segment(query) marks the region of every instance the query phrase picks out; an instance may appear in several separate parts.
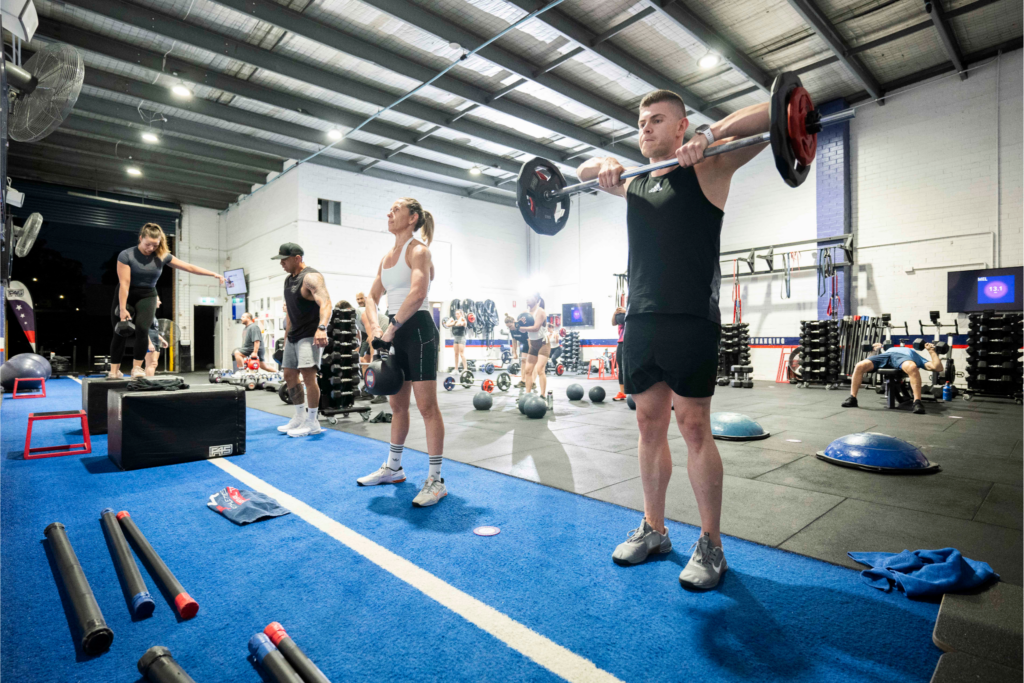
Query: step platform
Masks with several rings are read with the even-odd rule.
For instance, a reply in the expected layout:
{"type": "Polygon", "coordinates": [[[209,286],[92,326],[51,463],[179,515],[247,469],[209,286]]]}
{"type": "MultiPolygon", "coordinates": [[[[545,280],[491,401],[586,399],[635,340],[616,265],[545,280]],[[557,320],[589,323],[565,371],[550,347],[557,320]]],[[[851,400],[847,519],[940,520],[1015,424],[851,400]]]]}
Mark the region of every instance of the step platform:
{"type": "Polygon", "coordinates": [[[1000,673],[1002,669],[1014,670],[1016,682],[1024,679],[1021,668],[1024,655],[1024,607],[1024,590],[1019,586],[998,582],[976,593],[944,594],[933,632],[933,642],[946,653],[940,660],[932,680],[944,682],[983,680],[993,682],[1009,680],[1000,673]],[[982,670],[991,672],[991,677],[978,678],[982,670]]]}
{"type": "Polygon", "coordinates": [[[82,409],[86,412],[90,433],[94,435],[107,433],[107,393],[113,389],[124,389],[127,385],[130,378],[114,379],[108,379],[104,377],[92,377],[82,379],[82,409]]]}
{"type": "Polygon", "coordinates": [[[201,385],[178,391],[129,391],[125,388],[111,389],[107,394],[108,456],[121,470],[134,470],[243,454],[246,447],[246,392],[242,387],[230,385],[201,385]]]}

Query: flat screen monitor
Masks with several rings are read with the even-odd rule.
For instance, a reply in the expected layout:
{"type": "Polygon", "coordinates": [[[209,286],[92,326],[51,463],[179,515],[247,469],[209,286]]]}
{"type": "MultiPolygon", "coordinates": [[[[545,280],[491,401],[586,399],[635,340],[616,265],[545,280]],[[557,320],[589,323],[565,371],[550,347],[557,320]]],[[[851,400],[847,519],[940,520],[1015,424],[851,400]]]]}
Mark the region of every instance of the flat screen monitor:
{"type": "Polygon", "coordinates": [[[242,294],[246,294],[247,290],[244,273],[244,269],[227,270],[223,274],[225,278],[225,283],[228,295],[242,294]]]}
{"type": "Polygon", "coordinates": [[[594,316],[592,304],[589,302],[584,303],[562,304],[562,322],[564,327],[592,327],[594,324],[594,316]]]}
{"type": "Polygon", "coordinates": [[[952,312],[974,312],[986,310],[1003,311],[1024,311],[1024,298],[1021,293],[1024,286],[1024,267],[1003,268],[948,272],[947,311],[952,312]]]}

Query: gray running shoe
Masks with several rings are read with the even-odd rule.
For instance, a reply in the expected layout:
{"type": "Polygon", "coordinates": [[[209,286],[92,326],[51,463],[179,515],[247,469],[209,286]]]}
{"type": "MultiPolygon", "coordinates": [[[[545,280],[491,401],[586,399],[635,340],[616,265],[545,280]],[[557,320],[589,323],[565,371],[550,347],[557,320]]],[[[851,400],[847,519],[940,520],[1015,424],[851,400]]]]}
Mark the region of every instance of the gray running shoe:
{"type": "Polygon", "coordinates": [[[668,553],[673,549],[667,530],[664,536],[655,530],[643,519],[639,527],[629,532],[628,539],[616,547],[612,557],[614,562],[621,565],[634,565],[644,561],[653,553],[668,553]]]}
{"type": "Polygon", "coordinates": [[[722,576],[728,568],[722,547],[711,546],[710,534],[704,533],[694,545],[696,547],[688,563],[680,575],[679,580],[681,585],[685,588],[699,590],[708,590],[717,586],[722,576]]]}
{"type": "Polygon", "coordinates": [[[413,507],[425,507],[437,504],[441,499],[447,495],[447,490],[443,478],[434,479],[433,477],[428,477],[419,493],[412,501],[413,507]]]}

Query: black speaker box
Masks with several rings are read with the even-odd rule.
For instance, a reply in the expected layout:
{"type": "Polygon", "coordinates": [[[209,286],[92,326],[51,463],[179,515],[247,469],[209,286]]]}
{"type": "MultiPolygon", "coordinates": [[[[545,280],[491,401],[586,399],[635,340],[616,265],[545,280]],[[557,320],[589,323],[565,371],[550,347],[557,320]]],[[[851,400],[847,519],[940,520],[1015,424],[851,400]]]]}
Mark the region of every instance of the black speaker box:
{"type": "Polygon", "coordinates": [[[222,385],[203,385],[180,391],[132,391],[117,389],[109,391],[107,409],[108,435],[108,456],[121,470],[132,470],[244,454],[246,446],[246,391],[240,386],[222,385]]]}

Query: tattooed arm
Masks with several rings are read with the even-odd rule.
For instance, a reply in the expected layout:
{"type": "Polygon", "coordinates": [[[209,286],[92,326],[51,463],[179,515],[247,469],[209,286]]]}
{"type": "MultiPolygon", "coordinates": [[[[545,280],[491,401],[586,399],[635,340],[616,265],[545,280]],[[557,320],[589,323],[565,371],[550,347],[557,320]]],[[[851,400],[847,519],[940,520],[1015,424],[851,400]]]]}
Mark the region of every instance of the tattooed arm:
{"type": "MultiPolygon", "coordinates": [[[[330,323],[332,311],[332,303],[322,275],[318,273],[309,273],[303,280],[302,294],[304,298],[314,301],[318,304],[320,311],[320,319],[318,323],[322,326],[326,326],[330,323]]],[[[318,328],[314,337],[314,342],[317,346],[325,347],[328,341],[326,331],[318,328]]]]}

